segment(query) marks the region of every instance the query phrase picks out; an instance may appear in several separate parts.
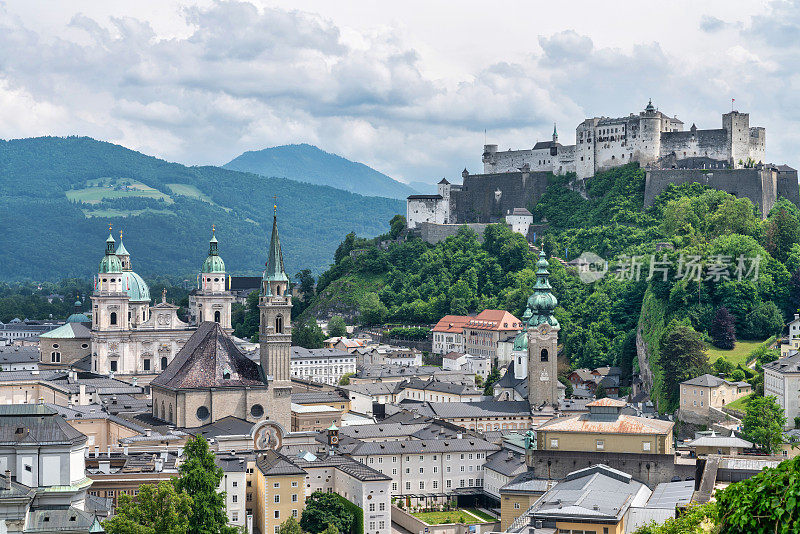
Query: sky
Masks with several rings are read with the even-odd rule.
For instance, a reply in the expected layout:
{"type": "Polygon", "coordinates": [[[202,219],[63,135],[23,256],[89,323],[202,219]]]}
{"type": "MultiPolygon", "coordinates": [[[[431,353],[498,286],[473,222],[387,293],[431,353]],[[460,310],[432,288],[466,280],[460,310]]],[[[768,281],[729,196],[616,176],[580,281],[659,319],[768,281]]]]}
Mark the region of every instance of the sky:
{"type": "Polygon", "coordinates": [[[572,144],[576,125],[587,117],[625,115],[642,110],[650,98],[661,111],[702,128],[721,128],[721,115],[734,107],[750,114],[751,125],[767,127],[767,160],[800,167],[795,147],[800,146],[800,4],[780,1],[536,1],[406,0],[399,2],[350,0],[232,1],[119,0],[55,2],[48,0],[0,0],[0,139],[50,135],[86,135],[187,165],[222,165],[245,151],[292,143],[308,143],[368,165],[399,180],[435,183],[443,177],[457,180],[463,167],[480,173],[483,142],[498,144],[501,150],[530,148],[537,140],[548,139],[556,122],[562,144],[572,144]]]}

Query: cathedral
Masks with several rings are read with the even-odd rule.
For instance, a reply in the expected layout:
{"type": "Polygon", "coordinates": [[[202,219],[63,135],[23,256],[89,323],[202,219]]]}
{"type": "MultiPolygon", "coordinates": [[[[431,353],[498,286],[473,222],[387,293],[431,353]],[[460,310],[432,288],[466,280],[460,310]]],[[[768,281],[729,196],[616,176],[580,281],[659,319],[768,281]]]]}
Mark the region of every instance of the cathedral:
{"type": "Polygon", "coordinates": [[[227,331],[231,332],[231,305],[234,297],[226,288],[226,276],[224,263],[219,255],[217,238],[212,234],[208,256],[202,266],[200,277],[200,286],[190,297],[190,324],[183,321],[177,316],[178,306],[166,302],[166,294],[162,292],[161,301],[152,306],[149,287],[141,277],[132,270],[131,258],[120,237],[118,247],[111,233],[107,238],[105,253],[100,263],[92,296],[91,351],[91,370],[101,374],[111,374],[123,380],[135,379],[144,385],[160,372],[164,371],[202,321],[214,321],[227,331]]]}
{"type": "MultiPolygon", "coordinates": [[[[265,448],[290,429],[291,405],[290,355],[291,335],[291,297],[288,290],[289,281],[285,271],[275,214],[267,261],[259,296],[260,322],[259,335],[260,351],[258,364],[244,355],[224,327],[224,321],[204,320],[163,372],[150,383],[153,400],[153,416],[182,428],[196,428],[230,416],[253,423],[270,422],[253,433],[256,440],[254,448],[265,448]]],[[[216,300],[202,301],[204,308],[198,309],[198,317],[216,317],[209,314],[216,300]]],[[[221,259],[215,273],[207,278],[213,283],[216,274],[224,274],[221,259]]],[[[212,252],[216,253],[216,241],[212,239],[212,252]]],[[[208,290],[211,295],[216,294],[212,285],[208,290]]]]}

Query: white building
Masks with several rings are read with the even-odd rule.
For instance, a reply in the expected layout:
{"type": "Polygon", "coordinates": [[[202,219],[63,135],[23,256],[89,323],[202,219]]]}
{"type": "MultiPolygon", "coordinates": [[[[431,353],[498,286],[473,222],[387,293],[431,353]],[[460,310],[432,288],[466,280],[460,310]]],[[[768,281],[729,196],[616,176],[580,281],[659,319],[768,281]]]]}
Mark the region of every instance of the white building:
{"type": "Polygon", "coordinates": [[[465,348],[464,339],[464,327],[470,319],[466,316],[447,315],[438,321],[433,330],[432,352],[436,354],[446,354],[452,352],[459,352],[463,353],[465,348]]]}
{"type": "Polygon", "coordinates": [[[491,371],[491,359],[486,356],[471,355],[462,353],[453,352],[444,355],[442,369],[447,370],[462,371],[466,373],[478,375],[486,379],[491,371]]]}
{"type": "Polygon", "coordinates": [[[219,492],[226,492],[226,510],[228,517],[228,525],[236,527],[245,527],[247,523],[246,500],[247,476],[247,463],[245,457],[229,456],[216,456],[216,464],[223,470],[223,475],[218,488],[219,492]]]}
{"type": "Polygon", "coordinates": [[[526,237],[530,226],[533,222],[533,216],[526,208],[515,208],[510,210],[505,219],[507,225],[510,226],[513,232],[518,233],[526,237]]]}
{"type": "Polygon", "coordinates": [[[795,418],[800,416],[800,372],[800,352],[795,352],[788,356],[763,365],[764,373],[764,397],[773,396],[784,411],[786,418],[787,428],[793,427],[795,418]]]}
{"type": "Polygon", "coordinates": [[[336,386],[343,375],[356,372],[356,355],[341,350],[329,348],[309,349],[297,346],[291,346],[290,368],[291,376],[302,379],[336,386]]]}

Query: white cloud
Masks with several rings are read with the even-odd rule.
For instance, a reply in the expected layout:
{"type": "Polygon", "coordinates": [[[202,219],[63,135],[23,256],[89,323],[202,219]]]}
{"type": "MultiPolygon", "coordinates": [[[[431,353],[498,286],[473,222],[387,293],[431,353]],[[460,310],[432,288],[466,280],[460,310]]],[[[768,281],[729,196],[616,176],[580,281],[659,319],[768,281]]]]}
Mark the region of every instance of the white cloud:
{"type": "Polygon", "coordinates": [[[304,141],[361,161],[401,179],[438,181],[441,176],[457,177],[464,165],[477,172],[484,136],[504,148],[531,146],[538,139],[546,138],[557,120],[562,142],[571,142],[573,127],[586,116],[626,114],[640,110],[651,96],[662,109],[702,128],[716,128],[733,95],[755,123],[769,127],[768,154],[772,160],[792,162],[799,117],[796,74],[800,49],[794,39],[800,20],[796,6],[780,2],[765,9],[719,2],[686,16],[688,0],[677,0],[674,11],[660,9],[661,24],[652,24],[653,9],[635,2],[613,14],[590,2],[536,9],[527,3],[494,6],[487,13],[468,3],[456,13],[435,2],[414,2],[377,9],[365,3],[336,10],[329,4],[302,0],[303,11],[231,1],[116,3],[76,10],[60,5],[38,18],[36,2],[2,4],[0,0],[0,135],[6,138],[50,134],[88,134],[186,164],[222,164],[245,150],[304,141]]]}

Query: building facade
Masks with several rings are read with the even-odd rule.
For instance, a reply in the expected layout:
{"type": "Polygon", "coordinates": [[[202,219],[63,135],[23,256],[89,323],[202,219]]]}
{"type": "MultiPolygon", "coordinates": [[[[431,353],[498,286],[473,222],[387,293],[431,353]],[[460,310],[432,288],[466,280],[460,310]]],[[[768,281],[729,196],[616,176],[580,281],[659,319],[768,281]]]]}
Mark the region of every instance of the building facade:
{"type": "Polygon", "coordinates": [[[297,346],[291,346],[291,376],[302,379],[336,386],[343,375],[356,372],[356,365],[357,355],[333,348],[309,349],[297,346]]]}
{"type": "Polygon", "coordinates": [[[752,392],[752,386],[746,382],[731,382],[710,374],[703,375],[680,383],[680,414],[683,419],[691,414],[703,418],[709,417],[714,409],[718,414],[724,406],[752,392]]]}
{"type": "Polygon", "coordinates": [[[764,373],[764,396],[770,396],[775,397],[777,403],[784,411],[788,428],[794,425],[794,419],[800,415],[800,379],[800,351],[791,355],[763,365],[764,373]]]}

